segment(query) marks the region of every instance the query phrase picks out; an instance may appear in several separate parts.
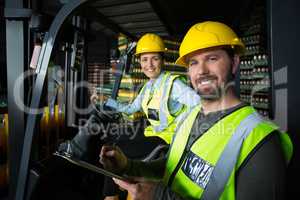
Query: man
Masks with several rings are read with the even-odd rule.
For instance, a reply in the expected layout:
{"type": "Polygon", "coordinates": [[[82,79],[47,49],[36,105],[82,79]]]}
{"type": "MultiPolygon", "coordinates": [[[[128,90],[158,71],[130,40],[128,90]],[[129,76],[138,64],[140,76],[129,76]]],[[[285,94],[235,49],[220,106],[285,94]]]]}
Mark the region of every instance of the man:
{"type": "Polygon", "coordinates": [[[128,190],[133,199],[201,199],[214,200],[218,199],[227,200],[241,199],[245,200],[256,199],[272,200],[277,199],[284,199],[285,176],[286,166],[292,156],[292,144],[287,134],[280,132],[276,126],[258,116],[254,108],[241,102],[235,94],[232,82],[237,71],[240,60],[240,55],[244,50],[244,45],[232,30],[226,25],[221,23],[208,21],[192,26],[186,35],[180,47],[180,58],[175,62],[188,67],[188,74],[194,88],[201,96],[201,105],[195,108],[179,127],[174,137],[166,160],[160,160],[149,163],[145,163],[129,160],[116,148],[107,146],[103,147],[100,154],[100,161],[107,168],[133,176],[141,176],[159,180],[163,178],[163,183],[140,178],[130,182],[115,180],[117,184],[128,190]]]}

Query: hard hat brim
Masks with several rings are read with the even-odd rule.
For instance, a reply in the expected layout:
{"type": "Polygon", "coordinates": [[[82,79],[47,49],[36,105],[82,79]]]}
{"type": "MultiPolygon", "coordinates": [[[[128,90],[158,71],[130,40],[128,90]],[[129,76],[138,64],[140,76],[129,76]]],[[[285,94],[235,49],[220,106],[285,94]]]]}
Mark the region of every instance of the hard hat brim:
{"type": "Polygon", "coordinates": [[[209,49],[214,47],[231,46],[234,48],[236,53],[240,55],[242,55],[243,54],[245,50],[245,46],[241,43],[232,45],[228,44],[224,43],[226,44],[222,44],[210,45],[212,44],[205,46],[199,47],[186,54],[183,55],[176,60],[175,64],[177,65],[181,65],[187,67],[188,67],[188,63],[186,63],[186,56],[187,56],[199,50],[209,49]]]}
{"type": "Polygon", "coordinates": [[[188,67],[188,65],[185,61],[185,56],[181,56],[183,57],[179,57],[175,62],[176,65],[180,65],[186,67],[188,67]]]}

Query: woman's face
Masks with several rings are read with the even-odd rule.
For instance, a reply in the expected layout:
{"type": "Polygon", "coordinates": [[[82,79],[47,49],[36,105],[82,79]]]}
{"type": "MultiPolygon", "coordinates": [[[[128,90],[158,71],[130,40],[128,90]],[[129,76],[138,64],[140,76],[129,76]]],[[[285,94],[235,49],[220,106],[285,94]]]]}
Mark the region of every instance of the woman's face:
{"type": "Polygon", "coordinates": [[[147,77],[151,79],[155,79],[160,75],[161,69],[163,62],[161,55],[158,53],[142,53],[140,56],[140,60],[141,68],[143,72],[147,77]]]}

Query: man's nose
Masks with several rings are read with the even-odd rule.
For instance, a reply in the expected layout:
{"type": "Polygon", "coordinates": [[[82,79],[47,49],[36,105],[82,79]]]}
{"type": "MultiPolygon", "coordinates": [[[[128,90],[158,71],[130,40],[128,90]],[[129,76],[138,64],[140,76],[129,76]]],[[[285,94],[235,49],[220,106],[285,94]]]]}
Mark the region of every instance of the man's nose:
{"type": "Polygon", "coordinates": [[[207,65],[203,62],[199,62],[197,66],[196,65],[196,69],[197,75],[201,76],[202,75],[208,74],[209,72],[207,65]]]}

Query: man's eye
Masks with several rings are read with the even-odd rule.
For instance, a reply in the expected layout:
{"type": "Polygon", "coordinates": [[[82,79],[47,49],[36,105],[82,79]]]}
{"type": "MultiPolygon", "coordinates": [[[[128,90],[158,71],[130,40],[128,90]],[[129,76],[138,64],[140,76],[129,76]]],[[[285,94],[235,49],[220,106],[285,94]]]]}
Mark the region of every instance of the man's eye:
{"type": "Polygon", "coordinates": [[[190,61],[188,65],[191,66],[195,65],[197,62],[195,61],[190,61]]]}
{"type": "Polygon", "coordinates": [[[217,57],[216,56],[212,56],[207,59],[210,61],[216,61],[217,59],[217,57]]]}

